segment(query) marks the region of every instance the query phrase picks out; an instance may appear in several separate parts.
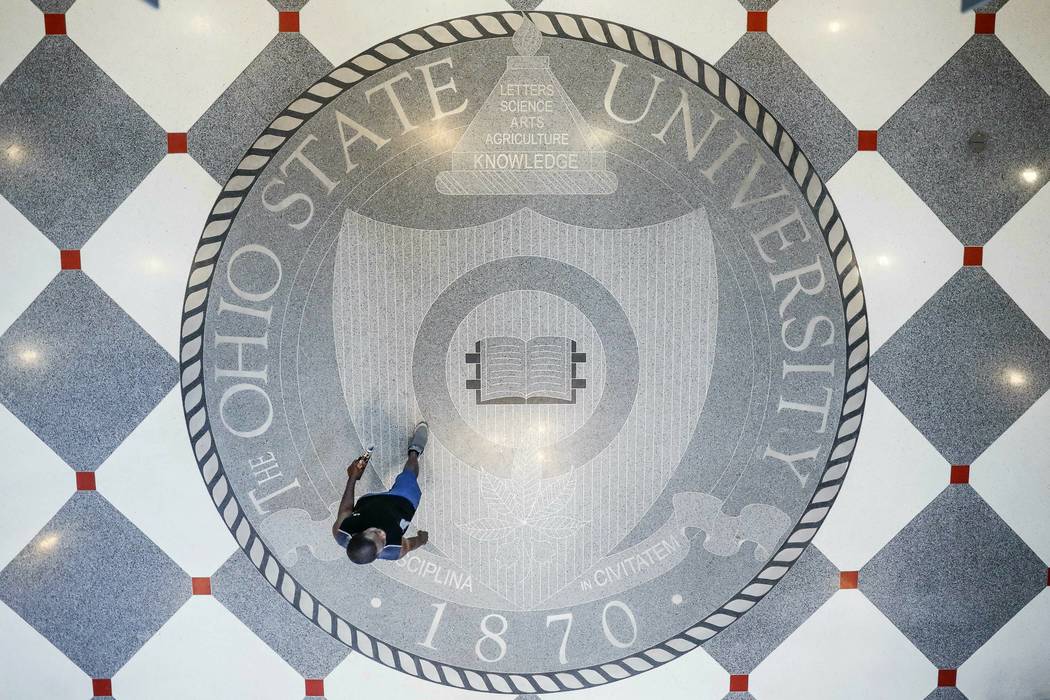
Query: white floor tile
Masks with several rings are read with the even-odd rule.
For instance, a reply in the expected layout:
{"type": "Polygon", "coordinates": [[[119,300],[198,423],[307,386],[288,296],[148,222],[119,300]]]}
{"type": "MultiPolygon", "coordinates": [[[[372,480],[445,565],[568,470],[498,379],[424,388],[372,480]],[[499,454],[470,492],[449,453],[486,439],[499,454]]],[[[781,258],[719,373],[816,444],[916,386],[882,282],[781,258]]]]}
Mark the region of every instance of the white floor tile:
{"type": "Polygon", "coordinates": [[[549,4],[543,3],[538,9],[545,11],[563,11],[615,21],[647,32],[674,43],[711,63],[715,63],[747,31],[746,11],[737,0],[666,0],[654,3],[627,2],[621,1],[596,3],[592,0],[557,0],[549,4]]]}
{"type": "Polygon", "coordinates": [[[109,218],[82,248],[82,269],[172,355],[178,357],[182,305],[189,266],[211,207],[220,190],[219,185],[187,154],[166,156],[109,218]]]}
{"type": "MultiPolygon", "coordinates": [[[[58,249],[41,233],[7,200],[0,196],[0,227],[5,252],[0,257],[0,335],[4,332],[23,312],[58,272],[60,267],[58,249]]],[[[24,158],[26,154],[13,155],[18,146],[12,144],[6,153],[0,153],[0,158],[24,158]]]]}
{"type": "Polygon", "coordinates": [[[1050,93],[1050,4],[1043,0],[1011,0],[996,15],[996,35],[1033,77],[1046,91],[1050,93]]]}
{"type": "MultiPolygon", "coordinates": [[[[653,697],[662,700],[718,700],[724,696],[728,687],[729,674],[702,649],[696,649],[663,666],[611,684],[578,691],[558,692],[556,697],[568,700],[635,700],[642,697],[653,697]]],[[[430,700],[468,700],[483,696],[475,691],[463,690],[414,678],[357,654],[350,654],[325,680],[325,690],[328,697],[377,697],[426,698],[430,700]]]]}
{"type": "Polygon", "coordinates": [[[831,511],[814,540],[815,544],[839,570],[858,570],[906,525],[948,485],[951,466],[874,384],[869,383],[862,430],[845,483],[831,511]]]}
{"type": "Polygon", "coordinates": [[[1045,561],[1050,562],[1050,429],[1050,393],[1045,394],[981,455],[971,464],[970,483],[1016,533],[1045,561]]]}
{"type": "Polygon", "coordinates": [[[92,682],[88,676],[44,637],[4,604],[0,601],[0,678],[3,685],[3,697],[13,699],[47,698],[57,700],[73,699],[84,700],[91,697],[92,682]]]}
{"type": "Polygon", "coordinates": [[[177,387],[160,403],[99,468],[96,479],[98,490],[191,576],[209,576],[237,549],[237,545],[212,502],[199,472],[186,435],[179,391],[177,387]]]}
{"type": "Polygon", "coordinates": [[[911,0],[833,0],[825,3],[808,0],[780,0],[769,12],[768,31],[779,44],[859,129],[878,129],[974,32],[973,14],[960,14],[958,2],[915,2],[911,0]]]}
{"type": "Polygon", "coordinates": [[[25,57],[44,35],[44,24],[43,13],[29,0],[5,0],[3,8],[3,20],[0,24],[0,82],[3,82],[25,57]]]}
{"type": "Polygon", "coordinates": [[[67,30],[70,37],[167,132],[186,132],[276,34],[278,29],[278,12],[265,0],[182,0],[160,3],[159,10],[140,0],[78,0],[67,14],[67,30]]]}
{"type": "Polygon", "coordinates": [[[255,700],[286,700],[304,696],[304,679],[212,596],[194,596],[113,676],[114,696],[126,700],[228,700],[232,698],[251,698],[255,700]]]}
{"type": "Polygon", "coordinates": [[[559,693],[558,697],[564,696],[568,700],[635,700],[639,698],[658,698],[662,700],[718,700],[724,696],[729,686],[729,674],[708,654],[702,648],[692,650],[681,657],[660,667],[612,684],[585,690],[559,693]]]}
{"type": "Polygon", "coordinates": [[[749,690],[758,700],[841,700],[848,697],[852,700],[922,699],[936,686],[937,671],[921,652],[858,590],[844,590],[837,593],[805,622],[750,674],[749,690]]]}
{"type": "Polygon", "coordinates": [[[1045,698],[1050,687],[1050,666],[1048,662],[1047,641],[1050,637],[1050,587],[1038,595],[959,668],[957,678],[957,686],[969,700],[1036,699],[1045,698]]]}
{"type": "MultiPolygon", "coordinates": [[[[1050,335],[1050,267],[1050,186],[1044,185],[1032,198],[984,247],[983,266],[1043,332],[1050,335]]],[[[1050,177],[1050,173],[1042,173],[1043,182],[1050,177]]],[[[1050,30],[1046,38],[1050,42],[1050,30]]]]}
{"type": "MultiPolygon", "coordinates": [[[[0,482],[4,485],[0,491],[0,569],[6,566],[37,534],[75,491],[75,475],[72,469],[4,407],[0,404],[0,442],[4,447],[4,458],[0,460],[0,482]]],[[[37,361],[47,363],[46,354],[41,354],[37,361]]],[[[41,542],[50,542],[47,537],[41,542]]]]}
{"type": "Polygon", "coordinates": [[[962,266],[963,246],[878,153],[860,152],[848,161],[827,184],[840,211],[860,266],[867,307],[870,342],[873,353],[929,299],[962,266]]]}
{"type": "Polygon", "coordinates": [[[469,700],[485,696],[475,691],[463,690],[419,679],[389,668],[360,654],[352,653],[331,672],[324,680],[326,697],[397,698],[427,698],[427,700],[469,700]]]}
{"type": "Polygon", "coordinates": [[[511,7],[504,2],[493,0],[416,0],[399,4],[394,12],[388,4],[350,0],[311,0],[300,13],[300,31],[333,64],[338,65],[367,49],[390,38],[443,20],[478,13],[511,11],[511,7]]]}

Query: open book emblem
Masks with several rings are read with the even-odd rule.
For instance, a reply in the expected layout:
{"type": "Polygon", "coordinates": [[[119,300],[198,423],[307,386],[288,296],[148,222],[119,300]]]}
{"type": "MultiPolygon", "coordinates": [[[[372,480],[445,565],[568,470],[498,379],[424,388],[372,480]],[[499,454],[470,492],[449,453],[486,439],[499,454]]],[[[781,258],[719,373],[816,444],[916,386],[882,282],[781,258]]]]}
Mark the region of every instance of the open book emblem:
{"type": "Polygon", "coordinates": [[[577,352],[576,341],[560,336],[542,336],[525,340],[515,337],[489,337],[476,342],[474,352],[466,354],[465,361],[475,367],[475,378],[466,380],[466,389],[474,390],[477,404],[572,404],[576,402],[576,390],[586,388],[586,379],[577,377],[577,365],[586,362],[586,353],[577,352]]]}

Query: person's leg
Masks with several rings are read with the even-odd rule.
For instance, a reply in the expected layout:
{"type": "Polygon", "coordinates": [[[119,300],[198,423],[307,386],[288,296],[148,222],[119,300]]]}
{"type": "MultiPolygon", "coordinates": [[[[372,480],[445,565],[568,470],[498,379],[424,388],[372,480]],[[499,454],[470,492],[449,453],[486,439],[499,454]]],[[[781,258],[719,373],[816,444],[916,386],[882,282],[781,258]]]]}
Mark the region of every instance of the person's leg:
{"type": "Polygon", "coordinates": [[[408,471],[418,478],[419,470],[418,453],[413,450],[408,452],[408,456],[402,471],[408,471]]]}

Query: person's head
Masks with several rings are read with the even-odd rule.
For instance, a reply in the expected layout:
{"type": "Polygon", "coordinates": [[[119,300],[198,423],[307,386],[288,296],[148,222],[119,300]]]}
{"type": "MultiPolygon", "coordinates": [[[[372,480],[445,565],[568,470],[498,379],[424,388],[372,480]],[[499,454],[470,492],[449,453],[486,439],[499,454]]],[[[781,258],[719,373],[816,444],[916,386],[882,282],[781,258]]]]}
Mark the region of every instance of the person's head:
{"type": "Polygon", "coordinates": [[[377,558],[378,553],[385,544],[385,532],[378,528],[368,528],[363,532],[355,534],[350,538],[346,548],[348,557],[354,564],[369,564],[377,558]]]}

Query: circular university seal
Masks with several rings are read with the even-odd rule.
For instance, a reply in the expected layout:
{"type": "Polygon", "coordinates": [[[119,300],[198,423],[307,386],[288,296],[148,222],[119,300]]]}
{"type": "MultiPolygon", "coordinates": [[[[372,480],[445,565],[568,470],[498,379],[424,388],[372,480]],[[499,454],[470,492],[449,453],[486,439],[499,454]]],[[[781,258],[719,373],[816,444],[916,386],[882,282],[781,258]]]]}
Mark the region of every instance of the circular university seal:
{"type": "Polygon", "coordinates": [[[222,517],[267,582],[324,631],[383,664],[435,682],[495,692],[536,693],[598,685],[653,668],[703,643],[752,608],[788,571],[827,514],[847,469],[862,415],[868,347],[859,272],[835,206],[804,154],[770,113],[715,68],[670,43],[610,22],[561,14],[497,12],[438,23],[380,44],[326,75],[285,110],[259,137],[224,188],[208,219],[190,274],[183,321],[182,382],[188,428],[204,480],[222,517]],[[349,460],[372,444],[376,454],[358,493],[387,490],[402,466],[409,431],[422,418],[432,426],[420,479],[424,495],[413,525],[430,533],[430,544],[399,560],[355,567],[330,535],[349,460]]]}

